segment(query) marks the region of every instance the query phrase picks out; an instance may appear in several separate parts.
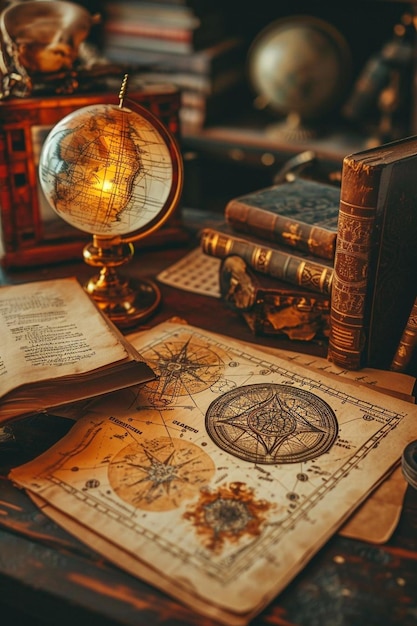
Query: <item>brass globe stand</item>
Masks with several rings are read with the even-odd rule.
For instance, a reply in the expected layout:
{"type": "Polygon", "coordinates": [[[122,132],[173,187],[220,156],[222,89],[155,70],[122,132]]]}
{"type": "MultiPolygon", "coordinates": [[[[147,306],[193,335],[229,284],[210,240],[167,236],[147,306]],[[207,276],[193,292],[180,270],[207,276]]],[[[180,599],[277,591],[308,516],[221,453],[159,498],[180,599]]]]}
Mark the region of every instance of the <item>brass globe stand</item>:
{"type": "Polygon", "coordinates": [[[99,274],[91,277],[85,286],[86,290],[95,301],[101,310],[121,329],[129,328],[146,319],[156,310],[161,301],[161,293],[156,284],[148,280],[135,280],[123,278],[118,275],[116,269],[130,261],[134,253],[134,247],[132,243],[123,241],[120,237],[106,238],[93,235],[93,242],[85,246],[83,253],[84,260],[89,266],[101,268],[99,274]]]}

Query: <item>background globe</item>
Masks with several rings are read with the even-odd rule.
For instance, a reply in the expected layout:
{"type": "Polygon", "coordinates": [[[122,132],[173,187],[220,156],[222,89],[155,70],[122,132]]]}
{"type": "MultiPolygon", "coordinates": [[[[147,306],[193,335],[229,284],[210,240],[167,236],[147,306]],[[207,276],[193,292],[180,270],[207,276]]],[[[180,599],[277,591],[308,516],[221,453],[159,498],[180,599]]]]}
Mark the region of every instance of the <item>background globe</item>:
{"type": "Polygon", "coordinates": [[[144,229],[155,221],[172,200],[174,172],[173,163],[169,146],[151,118],[128,108],[109,104],[98,104],[81,108],[62,119],[50,132],[45,141],[40,155],[39,170],[40,184],[49,203],[61,217],[76,228],[96,235],[112,237],[144,229]]]}
{"type": "Polygon", "coordinates": [[[302,120],[309,120],[323,116],[334,107],[343,94],[350,79],[351,63],[349,49],[341,34],[327,22],[313,18],[300,16],[276,21],[260,32],[253,42],[248,53],[248,67],[249,79],[253,88],[263,103],[284,116],[295,112],[302,120]]]}

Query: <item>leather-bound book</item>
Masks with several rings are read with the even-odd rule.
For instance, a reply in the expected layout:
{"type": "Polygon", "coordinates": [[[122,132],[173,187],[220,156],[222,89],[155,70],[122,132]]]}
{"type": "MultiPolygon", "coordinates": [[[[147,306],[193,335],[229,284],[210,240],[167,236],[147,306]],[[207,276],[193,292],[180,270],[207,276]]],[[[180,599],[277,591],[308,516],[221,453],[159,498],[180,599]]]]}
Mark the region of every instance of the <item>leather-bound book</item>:
{"type": "Polygon", "coordinates": [[[399,343],[390,368],[395,371],[405,372],[415,352],[417,344],[417,297],[416,297],[399,343]]]}
{"type": "Polygon", "coordinates": [[[262,274],[255,274],[241,257],[231,255],[222,260],[219,272],[220,291],[223,302],[230,308],[243,316],[249,327],[255,335],[278,336],[285,336],[291,340],[311,342],[316,339],[320,340],[328,336],[330,304],[330,296],[311,292],[300,287],[296,287],[262,274]]]}
{"type": "Polygon", "coordinates": [[[266,243],[258,238],[242,234],[234,233],[227,223],[213,228],[209,227],[203,228],[200,234],[200,247],[205,254],[223,259],[228,256],[233,255],[240,257],[247,263],[249,267],[256,271],[317,293],[330,294],[333,272],[333,261],[317,258],[300,251],[296,254],[287,248],[278,244],[266,243]]]}
{"type": "Polygon", "coordinates": [[[340,196],[340,187],[324,183],[295,177],[280,184],[268,187],[231,199],[225,207],[225,219],[235,231],[254,235],[266,240],[307,252],[315,256],[332,260],[334,259],[340,196]]]}
{"type": "Polygon", "coordinates": [[[328,356],[331,361],[344,368],[354,370],[364,366],[389,369],[398,346],[416,295],[417,281],[417,136],[412,136],[347,156],[343,159],[340,207],[332,289],[330,323],[331,327],[328,356]]]}

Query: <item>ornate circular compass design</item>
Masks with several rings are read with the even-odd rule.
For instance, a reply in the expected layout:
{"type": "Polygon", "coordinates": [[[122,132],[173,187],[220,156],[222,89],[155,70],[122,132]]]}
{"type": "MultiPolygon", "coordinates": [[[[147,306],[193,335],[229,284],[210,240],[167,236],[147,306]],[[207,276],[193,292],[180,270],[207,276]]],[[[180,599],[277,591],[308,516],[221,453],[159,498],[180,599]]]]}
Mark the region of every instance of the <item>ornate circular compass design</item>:
{"type": "Polygon", "coordinates": [[[214,473],[215,469],[214,464],[210,457],[196,445],[182,440],[165,437],[161,437],[132,444],[122,449],[112,460],[109,466],[108,473],[110,484],[120,498],[137,508],[150,511],[167,511],[178,507],[183,501],[191,498],[198,494],[202,486],[208,484],[214,473]]]}
{"type": "Polygon", "coordinates": [[[224,370],[224,364],[219,356],[204,342],[200,342],[194,338],[187,336],[186,340],[168,341],[156,345],[143,352],[143,356],[159,377],[156,381],[149,382],[146,387],[152,391],[149,400],[157,405],[168,404],[174,401],[177,397],[194,395],[207,389],[219,380],[224,370]]]}
{"type": "Polygon", "coordinates": [[[328,451],[336,439],[338,429],[336,417],[330,406],[319,397],[308,391],[281,384],[265,383],[250,385],[234,389],[217,398],[209,407],[206,414],[206,428],[210,436],[219,447],[233,455],[244,460],[260,464],[295,463],[315,458],[328,451]]]}

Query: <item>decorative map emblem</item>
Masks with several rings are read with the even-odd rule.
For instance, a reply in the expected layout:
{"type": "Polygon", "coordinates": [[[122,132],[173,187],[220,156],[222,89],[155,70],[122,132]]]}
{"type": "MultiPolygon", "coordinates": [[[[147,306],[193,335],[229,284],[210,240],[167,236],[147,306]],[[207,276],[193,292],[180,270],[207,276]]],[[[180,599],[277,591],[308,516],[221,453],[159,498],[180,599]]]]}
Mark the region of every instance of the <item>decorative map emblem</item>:
{"type": "Polygon", "coordinates": [[[136,508],[151,511],[166,511],[179,507],[184,500],[190,499],[199,493],[200,489],[209,483],[215,471],[215,466],[210,457],[197,446],[189,442],[167,437],[160,437],[152,440],[145,440],[140,443],[133,443],[123,448],[112,460],[109,466],[108,474],[110,483],[118,496],[136,508]]]}
{"type": "Polygon", "coordinates": [[[144,351],[142,355],[158,376],[158,380],[147,383],[146,388],[150,391],[148,400],[155,406],[162,406],[173,404],[178,397],[185,396],[191,396],[206,390],[220,379],[224,371],[224,364],[221,357],[222,353],[218,354],[205,342],[200,341],[196,338],[187,336],[187,340],[167,341],[156,345],[144,351]]]}
{"type": "Polygon", "coordinates": [[[259,464],[295,463],[315,458],[328,451],[336,439],[338,428],[336,417],[330,406],[316,395],[308,391],[281,384],[267,383],[248,385],[234,389],[217,398],[209,407],[206,414],[206,428],[213,441],[222,449],[239,458],[259,464]]]}

